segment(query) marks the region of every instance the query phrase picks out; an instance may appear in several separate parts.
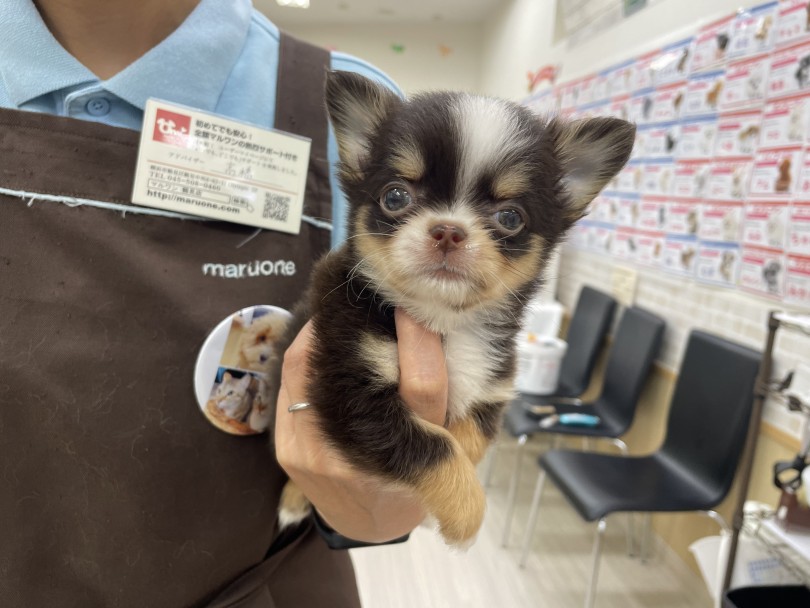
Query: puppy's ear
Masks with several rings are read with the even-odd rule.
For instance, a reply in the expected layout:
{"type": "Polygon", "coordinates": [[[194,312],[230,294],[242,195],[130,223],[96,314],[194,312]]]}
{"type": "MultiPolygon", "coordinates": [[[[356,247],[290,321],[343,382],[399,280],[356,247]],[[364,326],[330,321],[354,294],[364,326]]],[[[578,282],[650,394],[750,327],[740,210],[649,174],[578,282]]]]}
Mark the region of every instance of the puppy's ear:
{"type": "Polygon", "coordinates": [[[588,205],[608,182],[615,176],[628,160],[635,140],[635,126],[627,121],[614,118],[599,118],[571,121],[555,118],[548,125],[549,132],[555,147],[555,151],[563,169],[562,183],[570,199],[570,219],[575,220],[583,216],[588,205]]]}
{"type": "Polygon", "coordinates": [[[325,97],[328,111],[336,136],[342,168],[352,174],[362,174],[362,168],[368,156],[370,140],[385,117],[401,101],[395,93],[381,85],[356,73],[341,71],[332,71],[327,74],[325,97]]]}

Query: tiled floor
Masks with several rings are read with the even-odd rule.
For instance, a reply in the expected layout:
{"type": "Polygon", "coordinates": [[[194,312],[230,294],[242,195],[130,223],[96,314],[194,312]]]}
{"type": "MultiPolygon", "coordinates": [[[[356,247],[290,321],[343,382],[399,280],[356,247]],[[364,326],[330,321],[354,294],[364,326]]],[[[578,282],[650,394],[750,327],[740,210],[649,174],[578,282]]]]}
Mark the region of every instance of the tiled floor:
{"type": "MultiPolygon", "coordinates": [[[[527,454],[512,529],[512,540],[509,547],[502,549],[501,542],[509,473],[514,454],[506,449],[496,461],[492,487],[488,488],[488,510],[484,525],[474,546],[464,553],[449,549],[433,531],[418,528],[406,544],[352,551],[364,608],[578,608],[584,605],[595,525],[583,522],[551,483],[546,485],[532,554],[525,569],[518,568],[521,541],[537,471],[533,459],[527,454]]],[[[711,602],[701,579],[665,546],[657,545],[646,565],[626,554],[625,516],[608,517],[596,602],[597,608],[710,608],[711,602]]],[[[535,451],[539,446],[528,446],[535,451]]]]}

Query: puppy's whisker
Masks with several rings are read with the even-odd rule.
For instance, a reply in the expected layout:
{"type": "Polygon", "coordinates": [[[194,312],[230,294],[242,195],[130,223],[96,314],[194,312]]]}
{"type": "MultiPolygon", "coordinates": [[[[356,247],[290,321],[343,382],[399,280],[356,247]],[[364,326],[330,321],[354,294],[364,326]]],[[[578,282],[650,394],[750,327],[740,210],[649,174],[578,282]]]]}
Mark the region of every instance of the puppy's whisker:
{"type": "Polygon", "coordinates": [[[345,240],[347,241],[361,237],[370,236],[377,236],[390,238],[395,235],[389,233],[375,232],[365,232],[354,235],[348,236],[345,240]]]}

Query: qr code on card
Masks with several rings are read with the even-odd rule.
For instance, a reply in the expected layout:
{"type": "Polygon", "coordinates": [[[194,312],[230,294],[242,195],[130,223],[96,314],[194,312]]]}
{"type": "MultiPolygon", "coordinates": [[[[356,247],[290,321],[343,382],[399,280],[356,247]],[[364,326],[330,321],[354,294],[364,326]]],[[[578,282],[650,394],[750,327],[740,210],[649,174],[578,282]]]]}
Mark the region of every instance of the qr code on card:
{"type": "Polygon", "coordinates": [[[266,193],[265,198],[265,202],[263,212],[263,218],[283,222],[287,222],[292,197],[284,195],[272,193],[266,193]]]}

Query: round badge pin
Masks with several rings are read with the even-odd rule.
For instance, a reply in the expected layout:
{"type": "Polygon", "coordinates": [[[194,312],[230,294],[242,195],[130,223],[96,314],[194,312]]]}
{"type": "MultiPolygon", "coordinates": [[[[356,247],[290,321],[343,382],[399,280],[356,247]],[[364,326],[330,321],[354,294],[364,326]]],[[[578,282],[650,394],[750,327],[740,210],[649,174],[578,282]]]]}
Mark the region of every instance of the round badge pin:
{"type": "Polygon", "coordinates": [[[220,322],[208,336],[202,346],[195,365],[194,388],[199,407],[208,420],[218,429],[234,435],[254,435],[267,431],[274,413],[274,404],[278,387],[270,387],[266,371],[274,365],[281,365],[282,355],[278,348],[278,342],[292,316],[290,312],[282,308],[268,305],[256,305],[239,310],[220,322]]]}

